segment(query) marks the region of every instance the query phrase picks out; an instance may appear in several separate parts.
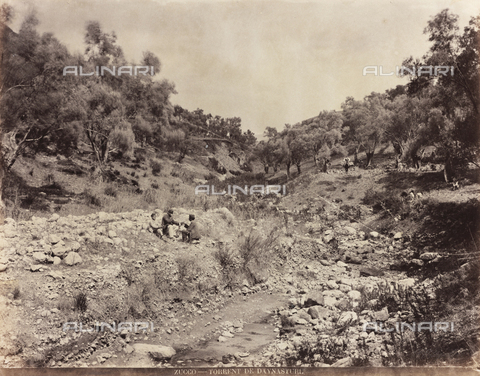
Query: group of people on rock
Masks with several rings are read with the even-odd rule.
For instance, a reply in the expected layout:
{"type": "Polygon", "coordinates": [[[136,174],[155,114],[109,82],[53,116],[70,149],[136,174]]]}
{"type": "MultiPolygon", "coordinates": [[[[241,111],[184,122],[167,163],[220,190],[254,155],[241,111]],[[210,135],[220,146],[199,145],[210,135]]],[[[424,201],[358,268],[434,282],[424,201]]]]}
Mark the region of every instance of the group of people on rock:
{"type": "Polygon", "coordinates": [[[195,221],[195,215],[191,214],[189,216],[189,223],[179,223],[173,219],[173,210],[169,209],[160,222],[156,212],[151,213],[150,231],[160,238],[164,240],[164,236],[168,239],[172,240],[176,239],[174,225],[180,226],[180,231],[182,235],[182,241],[190,243],[199,241],[201,237],[199,231],[198,225],[195,221]]]}

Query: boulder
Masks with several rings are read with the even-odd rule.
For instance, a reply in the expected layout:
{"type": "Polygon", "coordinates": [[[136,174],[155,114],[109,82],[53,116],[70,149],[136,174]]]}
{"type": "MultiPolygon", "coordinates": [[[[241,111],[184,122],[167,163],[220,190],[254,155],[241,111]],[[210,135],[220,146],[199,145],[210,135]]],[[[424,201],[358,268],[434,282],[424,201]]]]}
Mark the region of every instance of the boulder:
{"type": "Polygon", "coordinates": [[[37,262],[42,263],[47,261],[47,256],[42,252],[34,252],[32,255],[33,259],[37,262]]]}
{"type": "Polygon", "coordinates": [[[340,326],[352,325],[355,324],[358,319],[358,317],[356,313],[352,311],[346,311],[348,312],[343,312],[337,322],[337,325],[340,326]]]}
{"type": "Polygon", "coordinates": [[[312,306],[321,305],[324,303],[324,298],[323,293],[319,292],[311,292],[306,296],[304,306],[307,308],[312,306]]]}
{"type": "Polygon", "coordinates": [[[65,264],[71,266],[78,264],[82,262],[82,258],[81,257],[78,253],[74,252],[70,252],[64,260],[65,264]]]}
{"type": "Polygon", "coordinates": [[[420,255],[420,259],[424,261],[429,261],[434,259],[438,257],[439,255],[438,253],[434,252],[427,252],[420,255]]]}
{"type": "Polygon", "coordinates": [[[363,267],[360,269],[360,276],[366,276],[364,277],[373,276],[377,276],[375,277],[383,276],[384,274],[384,273],[381,269],[363,267]]]}
{"type": "Polygon", "coordinates": [[[172,347],[168,346],[157,345],[151,344],[137,343],[133,345],[135,352],[141,355],[149,355],[155,360],[167,360],[172,358],[176,353],[176,351],[172,347]]]}
{"type": "Polygon", "coordinates": [[[55,234],[50,234],[48,237],[48,241],[53,245],[59,243],[61,241],[61,237],[59,235],[55,234]]]}
{"type": "Polygon", "coordinates": [[[351,367],[353,364],[353,362],[351,358],[350,357],[346,357],[339,360],[330,366],[333,367],[351,367]]]}
{"type": "Polygon", "coordinates": [[[408,278],[400,280],[397,282],[399,286],[406,287],[413,287],[415,284],[415,279],[411,278],[408,278]]]}
{"type": "Polygon", "coordinates": [[[347,295],[351,300],[356,301],[360,301],[362,296],[362,294],[358,291],[354,290],[347,292],[347,295]]]}
{"type": "Polygon", "coordinates": [[[331,280],[330,280],[326,282],[327,287],[331,289],[338,289],[338,285],[335,281],[331,280]]]}
{"type": "Polygon", "coordinates": [[[70,251],[70,249],[64,246],[58,246],[52,248],[52,254],[57,257],[63,257],[66,253],[70,251]]]}
{"type": "Polygon", "coordinates": [[[375,320],[380,321],[384,321],[388,320],[389,316],[389,315],[387,307],[385,307],[380,311],[374,312],[374,316],[375,320]]]}
{"type": "Polygon", "coordinates": [[[402,232],[398,232],[394,234],[393,239],[395,240],[399,240],[403,238],[403,234],[402,232]]]}

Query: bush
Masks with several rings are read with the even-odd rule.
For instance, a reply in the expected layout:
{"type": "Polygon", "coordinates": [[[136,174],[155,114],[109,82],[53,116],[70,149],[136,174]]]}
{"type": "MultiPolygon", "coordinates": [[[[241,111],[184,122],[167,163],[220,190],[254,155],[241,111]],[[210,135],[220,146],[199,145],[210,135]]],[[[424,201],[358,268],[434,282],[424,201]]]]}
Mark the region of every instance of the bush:
{"type": "Polygon", "coordinates": [[[86,205],[100,207],[102,206],[102,203],[99,197],[98,197],[94,194],[88,189],[85,189],[82,195],[83,195],[84,200],[86,205]]]}
{"type": "Polygon", "coordinates": [[[199,271],[194,259],[189,257],[180,257],[176,259],[178,271],[178,282],[182,284],[192,282],[196,278],[199,271]]]}
{"type": "Polygon", "coordinates": [[[148,188],[144,193],[144,199],[147,203],[152,204],[156,204],[157,202],[157,192],[152,188],[148,188]]]}
{"type": "Polygon", "coordinates": [[[107,195],[113,197],[117,197],[118,192],[117,191],[113,186],[107,186],[104,191],[105,195],[107,195]]]}
{"type": "Polygon", "coordinates": [[[213,255],[214,257],[220,265],[221,269],[223,282],[225,283],[227,288],[233,289],[236,284],[237,280],[237,267],[234,254],[231,250],[220,243],[219,245],[219,249],[214,252],[213,255]]]}
{"type": "Polygon", "coordinates": [[[150,163],[150,165],[152,169],[152,174],[155,176],[159,176],[162,170],[162,165],[159,161],[153,160],[150,163]]]}
{"type": "Polygon", "coordinates": [[[83,292],[79,292],[74,298],[74,304],[75,310],[82,312],[85,312],[87,309],[87,297],[85,293],[83,292]]]}
{"type": "Polygon", "coordinates": [[[383,211],[393,216],[399,215],[402,217],[408,216],[410,209],[408,203],[403,201],[397,191],[389,191],[381,192],[370,189],[367,190],[363,199],[363,204],[372,206],[374,212],[379,212],[383,211]]]}

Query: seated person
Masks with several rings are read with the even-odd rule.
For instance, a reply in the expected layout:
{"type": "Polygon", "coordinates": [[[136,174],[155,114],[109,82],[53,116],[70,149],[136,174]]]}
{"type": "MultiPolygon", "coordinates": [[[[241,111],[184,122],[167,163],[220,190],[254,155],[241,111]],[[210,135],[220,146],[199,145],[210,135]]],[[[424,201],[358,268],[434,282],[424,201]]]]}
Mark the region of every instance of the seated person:
{"type": "Polygon", "coordinates": [[[150,231],[156,235],[156,236],[161,238],[163,236],[161,232],[162,231],[159,231],[162,226],[161,222],[158,221],[157,214],[158,213],[154,212],[151,215],[151,220],[149,224],[149,231],[150,231]]]}
{"type": "Polygon", "coordinates": [[[194,222],[195,218],[195,216],[191,214],[189,217],[190,224],[185,224],[186,231],[182,231],[182,240],[190,243],[195,240],[200,240],[201,237],[199,233],[199,229],[197,223],[198,222],[194,222]]]}
{"type": "Polygon", "coordinates": [[[169,238],[173,238],[174,234],[173,225],[179,225],[179,223],[174,220],[172,216],[174,210],[170,209],[169,209],[167,213],[163,216],[162,221],[162,226],[163,234],[168,236],[169,238]]]}

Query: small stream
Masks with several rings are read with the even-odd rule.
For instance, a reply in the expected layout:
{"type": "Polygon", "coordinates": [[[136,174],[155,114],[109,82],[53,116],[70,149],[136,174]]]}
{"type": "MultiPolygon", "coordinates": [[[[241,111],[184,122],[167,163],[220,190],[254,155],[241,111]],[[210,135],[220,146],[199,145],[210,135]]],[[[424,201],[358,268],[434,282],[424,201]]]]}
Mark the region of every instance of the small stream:
{"type": "Polygon", "coordinates": [[[275,340],[278,333],[274,332],[275,326],[268,323],[251,323],[249,324],[244,324],[243,332],[235,334],[234,338],[228,338],[226,342],[219,342],[215,340],[208,341],[200,345],[196,348],[187,350],[177,353],[171,360],[171,364],[178,367],[185,366],[194,367],[211,366],[222,361],[224,356],[230,357],[235,354],[239,355],[243,359],[248,360],[250,355],[257,353],[263,348],[275,340]]]}

